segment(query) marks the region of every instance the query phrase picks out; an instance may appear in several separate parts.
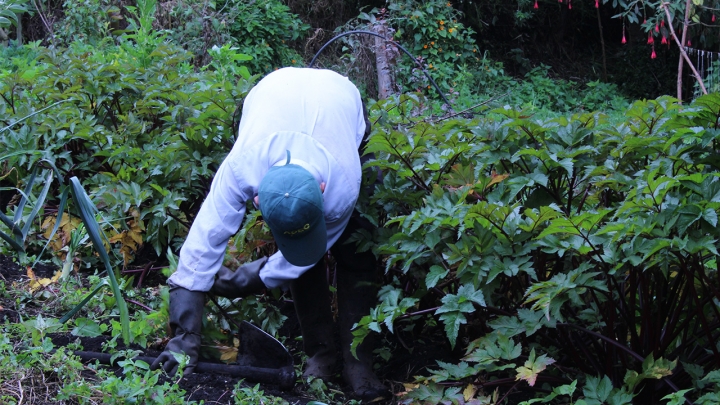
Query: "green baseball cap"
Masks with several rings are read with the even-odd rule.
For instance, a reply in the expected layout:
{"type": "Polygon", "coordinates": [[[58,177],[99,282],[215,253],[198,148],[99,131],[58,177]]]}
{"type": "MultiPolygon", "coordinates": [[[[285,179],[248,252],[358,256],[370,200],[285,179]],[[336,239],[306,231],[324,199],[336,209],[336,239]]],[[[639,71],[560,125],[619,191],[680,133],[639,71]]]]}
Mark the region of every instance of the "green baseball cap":
{"type": "Polygon", "coordinates": [[[324,214],[322,193],[317,180],[309,171],[298,165],[288,163],[282,166],[275,166],[269,170],[260,183],[258,191],[259,207],[265,221],[271,229],[274,238],[282,254],[289,263],[296,266],[308,266],[316,264],[327,251],[327,234],[324,214]]]}

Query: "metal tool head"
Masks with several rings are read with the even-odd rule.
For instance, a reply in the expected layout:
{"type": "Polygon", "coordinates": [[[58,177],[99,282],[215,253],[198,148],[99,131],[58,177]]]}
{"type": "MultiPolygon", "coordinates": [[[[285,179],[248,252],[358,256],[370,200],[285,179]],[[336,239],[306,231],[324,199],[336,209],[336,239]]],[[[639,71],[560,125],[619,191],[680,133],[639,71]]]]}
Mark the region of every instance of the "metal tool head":
{"type": "Polygon", "coordinates": [[[238,365],[278,369],[293,365],[293,358],[284,345],[276,339],[259,328],[246,321],[242,321],[240,325],[239,336],[240,334],[240,344],[237,361],[238,365]]]}

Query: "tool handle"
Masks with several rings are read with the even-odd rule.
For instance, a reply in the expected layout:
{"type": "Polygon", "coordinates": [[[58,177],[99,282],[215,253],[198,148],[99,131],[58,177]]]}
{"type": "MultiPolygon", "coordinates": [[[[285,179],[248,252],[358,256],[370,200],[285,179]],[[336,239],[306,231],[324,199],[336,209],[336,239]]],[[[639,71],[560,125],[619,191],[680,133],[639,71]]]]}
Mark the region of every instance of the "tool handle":
{"type": "MultiPolygon", "coordinates": [[[[292,389],[295,383],[295,374],[293,366],[287,366],[276,369],[248,366],[232,365],[216,363],[198,362],[195,368],[195,372],[205,372],[223,374],[245,379],[252,382],[278,385],[280,389],[286,391],[292,389]]],[[[79,351],[73,352],[84,361],[92,361],[97,360],[102,364],[106,364],[110,365],[112,355],[106,353],[79,351]]],[[[155,357],[139,356],[132,359],[143,361],[151,365],[155,360],[155,357]]]]}

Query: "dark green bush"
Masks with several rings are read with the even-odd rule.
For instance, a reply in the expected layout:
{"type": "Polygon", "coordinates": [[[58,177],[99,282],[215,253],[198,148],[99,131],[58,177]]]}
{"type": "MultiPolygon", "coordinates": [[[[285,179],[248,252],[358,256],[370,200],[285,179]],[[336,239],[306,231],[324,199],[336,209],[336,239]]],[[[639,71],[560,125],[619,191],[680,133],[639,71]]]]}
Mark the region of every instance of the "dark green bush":
{"type": "Polygon", "coordinates": [[[9,159],[4,164],[25,173],[41,158],[47,159],[68,177],[77,175],[96,198],[96,203],[117,219],[129,217],[131,209],[137,209],[146,232],[142,239],[152,244],[158,254],[177,237],[184,234],[208,188],[215,169],[233,144],[235,123],[234,116],[244,95],[251,88],[252,78],[239,64],[246,59],[227,47],[213,50],[214,57],[223,60],[224,68],[217,64],[196,72],[189,62],[191,55],[164,42],[161,37],[146,37],[141,41],[122,40],[119,46],[104,43],[100,49],[76,42],[69,49],[41,49],[38,63],[18,59],[12,71],[4,71],[0,89],[0,122],[7,124],[57,101],[69,100],[44,114],[35,116],[0,134],[0,140],[8,153],[26,151],[9,159]]]}
{"type": "Polygon", "coordinates": [[[379,306],[361,322],[356,332],[358,339],[384,326],[397,333],[412,328],[413,318],[430,325],[429,314],[442,325],[451,346],[459,345],[466,354],[459,364],[442,363],[424,380],[428,385],[411,393],[409,402],[436,403],[463,395],[456,388],[444,389],[435,383],[474,384],[494,380],[508,381],[506,391],[518,380],[556,390],[552,397],[571,396],[589,403],[657,403],[667,394],[667,401],[681,401],[683,393],[704,403],[719,390],[712,376],[699,380],[717,367],[720,357],[716,344],[720,331],[717,287],[717,243],[720,233],[716,210],[720,209],[719,148],[720,95],[701,97],[685,109],[669,98],[633,103],[621,123],[613,124],[600,112],[544,120],[508,107],[489,111],[480,120],[415,118],[412,105],[420,100],[407,96],[377,104],[373,113],[378,119],[368,149],[379,157],[372,165],[384,170],[384,185],[376,187],[374,205],[363,209],[380,227],[372,243],[358,235],[362,248],[371,248],[382,258],[391,284],[383,289],[379,306]],[[608,390],[602,395],[591,394],[601,379],[608,390]]]}

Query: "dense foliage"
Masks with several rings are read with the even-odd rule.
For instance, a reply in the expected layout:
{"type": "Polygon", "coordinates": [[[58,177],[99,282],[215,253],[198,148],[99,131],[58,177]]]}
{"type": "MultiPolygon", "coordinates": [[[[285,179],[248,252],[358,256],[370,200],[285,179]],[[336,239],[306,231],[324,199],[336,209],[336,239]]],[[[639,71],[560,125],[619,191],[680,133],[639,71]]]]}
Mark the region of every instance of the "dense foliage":
{"type": "Polygon", "coordinates": [[[656,403],[681,388],[699,403],[715,403],[718,391],[712,372],[719,360],[716,344],[719,328],[717,280],[718,198],[720,187],[717,162],[720,113],[720,95],[703,96],[685,109],[669,98],[633,103],[622,121],[612,122],[601,112],[542,120],[510,107],[495,109],[474,120],[445,119],[411,115],[420,100],[410,95],[374,106],[379,121],[368,148],[379,157],[372,165],[382,168],[386,176],[366,214],[380,226],[372,244],[366,234],[361,246],[372,249],[382,258],[393,282],[382,289],[380,305],[360,324],[358,338],[384,327],[401,332],[419,327],[407,314],[434,314],[453,346],[462,342],[463,362],[442,364],[425,379],[429,386],[410,392],[411,402],[435,403],[462,399],[460,390],[433,384],[454,381],[480,385],[493,379],[522,380],[567,386],[553,392],[595,403],[631,403],[656,403]],[[600,382],[605,386],[603,395],[595,393],[600,382]],[[663,379],[664,384],[648,380],[663,379]]]}
{"type": "MultiPolygon", "coordinates": [[[[396,39],[414,52],[455,106],[442,105],[417,65],[398,55],[396,76],[402,95],[369,104],[373,133],[366,151],[377,158],[366,165],[382,169],[384,181],[357,207],[378,229],[354,235],[359,249],[374,251],[385,276],[377,306],[355,329],[356,343],[371,333],[382,333],[389,341],[378,353],[388,362],[398,341],[413,348],[413,337],[420,335],[445,342],[452,356],[407,381],[400,403],[499,404],[521,389],[526,402],[592,404],[717,403],[720,399],[718,252],[720,96],[712,93],[684,106],[668,96],[629,104],[611,83],[555,80],[549,66],[529,67],[522,78],[507,76],[504,65],[480,51],[474,30],[454,4],[437,0],[422,2],[403,0],[361,14],[346,27],[363,28],[386,20],[396,39]]],[[[0,233],[0,251],[32,269],[38,262],[55,263],[61,269],[55,277],[42,279],[29,272],[26,284],[10,285],[0,281],[0,303],[12,302],[16,311],[36,311],[21,322],[0,325],[0,381],[16,381],[23,373],[52,381],[59,402],[78,395],[91,401],[175,401],[185,394],[141,362],[123,361],[128,376],[120,378],[99,369],[94,379],[80,379],[81,364],[47,340],[48,333],[63,330],[77,336],[108,336],[111,351],[120,340],[146,347],[166,336],[167,298],[165,288],[134,288],[132,275],[149,273],[148,257],[165,262],[165,276],[173,270],[176,254],[222,159],[232,146],[242,100],[261,74],[280,66],[301,65],[302,46],[296,44],[310,29],[279,0],[216,3],[184,0],[175,5],[147,0],[121,8],[103,0],[65,1],[65,16],[49,41],[0,47],[0,233]],[[143,309],[129,316],[125,301],[143,309]],[[32,350],[17,354],[20,344],[32,350]]],[[[208,302],[204,335],[207,354],[230,360],[236,352],[230,331],[234,319],[250,319],[275,336],[286,318],[274,304],[283,293],[274,291],[262,297],[208,302]]],[[[230,244],[226,263],[233,265],[273,252],[272,240],[257,211],[250,209],[245,224],[230,244]]],[[[326,64],[352,70],[349,60],[359,57],[362,41],[348,40],[339,55],[327,55],[326,64]]],[[[12,27],[27,8],[23,1],[0,3],[0,29],[12,27]]],[[[255,388],[235,387],[234,403],[282,402],[255,388]]],[[[334,395],[317,380],[305,386],[316,398],[331,402],[334,395]]],[[[531,2],[522,1],[514,19],[527,25],[531,2]]],[[[0,401],[19,402],[19,396],[1,392],[0,401]]]]}

